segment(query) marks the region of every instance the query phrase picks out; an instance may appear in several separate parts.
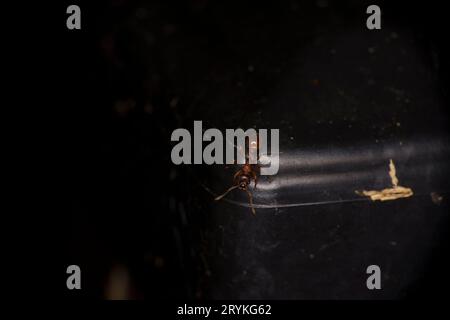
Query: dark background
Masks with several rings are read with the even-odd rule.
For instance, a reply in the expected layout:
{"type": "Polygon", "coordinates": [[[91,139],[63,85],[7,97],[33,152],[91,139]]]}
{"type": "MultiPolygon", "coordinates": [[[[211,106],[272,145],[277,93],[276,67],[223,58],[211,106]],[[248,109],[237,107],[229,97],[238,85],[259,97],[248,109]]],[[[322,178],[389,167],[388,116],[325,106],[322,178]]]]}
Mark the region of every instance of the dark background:
{"type": "MultiPolygon", "coordinates": [[[[320,218],[317,213],[324,212],[339,219],[346,238],[357,233],[369,217],[357,214],[367,211],[375,216],[386,210],[412,213],[397,216],[399,225],[410,216],[424,229],[418,260],[398,259],[392,275],[402,287],[382,295],[362,293],[366,275],[362,272],[344,283],[311,280],[317,273],[298,273],[303,263],[288,248],[276,255],[285,264],[293,266],[291,272],[271,277],[306,284],[300,289],[293,288],[266,290],[265,273],[259,274],[251,285],[240,279],[229,282],[228,266],[236,274],[242,271],[238,264],[254,249],[245,245],[246,238],[233,238],[233,232],[223,232],[227,237],[222,247],[216,243],[219,226],[226,225],[256,234],[264,229],[264,218],[276,230],[296,223],[291,212],[277,217],[270,211],[258,214],[259,228],[247,208],[216,204],[197,179],[216,184],[208,168],[175,167],[170,160],[170,134],[177,127],[191,128],[193,120],[203,120],[208,127],[228,128],[258,126],[285,129],[280,120],[298,115],[300,123],[291,130],[305,138],[294,147],[330,145],[340,132],[339,144],[350,144],[360,139],[338,127],[317,135],[310,125],[318,119],[337,120],[347,113],[345,107],[335,103],[336,97],[329,94],[314,94],[309,104],[322,106],[309,112],[290,111],[284,98],[283,91],[293,92],[292,83],[313,81],[315,71],[323,84],[328,74],[341,76],[339,82],[356,96],[373,94],[360,88],[352,72],[359,67],[360,47],[373,42],[384,58],[373,61],[377,89],[391,80],[391,70],[397,66],[399,60],[388,58],[403,48],[415,58],[406,59],[406,73],[396,81],[404,83],[413,96],[421,100],[405,111],[406,125],[399,131],[363,131],[369,124],[384,125],[384,118],[392,115],[386,106],[373,110],[366,102],[359,105],[361,111],[354,121],[360,133],[382,140],[393,135],[405,138],[430,134],[448,140],[448,49],[444,7],[437,3],[376,2],[382,9],[382,30],[375,36],[365,28],[367,1],[283,1],[268,5],[259,2],[167,1],[118,1],[98,2],[79,1],[59,4],[53,41],[50,98],[61,106],[54,115],[59,133],[51,137],[60,160],[55,162],[61,194],[61,214],[67,222],[63,238],[53,240],[65,244],[58,254],[62,259],[62,279],[67,265],[76,264],[82,268],[82,291],[68,292],[63,281],[60,289],[66,297],[101,298],[112,297],[158,299],[259,298],[283,299],[376,298],[438,298],[447,284],[448,221],[446,200],[437,209],[421,198],[369,210],[369,203],[309,208],[303,212],[304,221],[296,221],[309,229],[305,247],[321,232],[335,229],[337,221],[320,218]],[[65,29],[66,9],[71,3],[81,6],[82,30],[65,29]],[[329,40],[345,56],[342,63],[326,64],[329,58],[313,48],[329,40]],[[128,290],[109,290],[112,280],[126,274],[128,290]],[[393,32],[401,37],[400,44],[380,44],[393,32]],[[401,270],[414,266],[411,276],[401,280],[401,270]],[[427,103],[440,104],[438,111],[422,110],[427,103]],[[438,211],[430,223],[421,213],[438,211]],[[314,61],[298,69],[299,59],[314,61]],[[221,260],[219,250],[228,250],[229,257],[221,260]],[[330,285],[341,288],[330,293],[330,285]]],[[[358,263],[358,247],[330,253],[341,258],[339,265],[358,263]]],[[[390,222],[386,220],[373,220],[372,228],[382,234],[390,222]]],[[[388,105],[396,96],[380,95],[378,105],[388,105]]],[[[318,262],[309,268],[326,274],[331,271],[318,262]]],[[[288,241],[297,237],[296,231],[286,228],[288,241]]],[[[411,243],[404,255],[411,258],[415,244],[411,243]]],[[[402,227],[400,238],[415,232],[402,227]]],[[[229,181],[222,181],[220,188],[224,189],[229,181]]]]}

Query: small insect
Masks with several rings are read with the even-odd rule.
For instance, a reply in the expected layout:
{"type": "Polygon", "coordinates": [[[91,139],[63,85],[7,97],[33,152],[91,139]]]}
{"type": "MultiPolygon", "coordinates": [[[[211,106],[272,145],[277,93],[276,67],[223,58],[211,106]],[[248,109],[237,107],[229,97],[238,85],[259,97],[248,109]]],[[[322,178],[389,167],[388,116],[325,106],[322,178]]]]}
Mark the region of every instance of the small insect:
{"type": "MultiPolygon", "coordinates": [[[[227,190],[221,195],[215,198],[216,202],[224,197],[231,191],[237,188],[246,192],[249,198],[249,202],[253,215],[257,215],[256,214],[253,203],[253,198],[252,194],[248,189],[252,181],[254,181],[254,188],[256,188],[258,176],[259,168],[258,164],[250,164],[249,157],[250,156],[246,155],[246,162],[239,171],[236,172],[233,177],[233,186],[227,190]]],[[[256,148],[257,152],[257,143],[258,142],[254,141],[250,143],[250,148],[256,148]]]]}

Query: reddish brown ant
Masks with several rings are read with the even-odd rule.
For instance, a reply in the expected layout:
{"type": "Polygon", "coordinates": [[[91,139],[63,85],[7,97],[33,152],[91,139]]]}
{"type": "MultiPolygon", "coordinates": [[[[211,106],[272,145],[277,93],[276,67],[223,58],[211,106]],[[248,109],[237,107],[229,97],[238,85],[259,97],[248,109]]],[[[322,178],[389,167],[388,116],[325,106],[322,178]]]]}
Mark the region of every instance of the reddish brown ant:
{"type": "MultiPolygon", "coordinates": [[[[253,215],[256,215],[255,209],[253,203],[253,198],[252,194],[248,189],[253,179],[254,182],[254,188],[256,188],[258,175],[257,174],[259,171],[259,166],[256,164],[250,164],[249,157],[247,153],[246,157],[246,161],[243,165],[241,169],[234,174],[233,179],[234,185],[227,190],[221,195],[215,198],[216,202],[224,197],[231,191],[237,188],[246,192],[249,198],[249,202],[253,215]]],[[[252,141],[250,144],[250,148],[256,148],[256,155],[258,151],[258,145],[257,141],[252,141]]]]}

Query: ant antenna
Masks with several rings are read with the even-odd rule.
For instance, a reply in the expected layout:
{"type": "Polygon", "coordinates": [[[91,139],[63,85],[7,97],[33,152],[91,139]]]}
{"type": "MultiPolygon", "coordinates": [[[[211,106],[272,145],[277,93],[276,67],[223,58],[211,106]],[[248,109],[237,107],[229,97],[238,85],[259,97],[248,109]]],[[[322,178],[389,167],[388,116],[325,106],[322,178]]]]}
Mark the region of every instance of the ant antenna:
{"type": "MultiPolygon", "coordinates": [[[[256,216],[256,214],[253,203],[253,197],[250,191],[246,189],[245,190],[249,198],[250,207],[254,216],[256,216]]],[[[231,187],[221,195],[215,198],[216,202],[217,201],[221,199],[225,196],[231,191],[239,187],[240,186],[236,185],[231,187]]]]}
{"type": "Polygon", "coordinates": [[[229,193],[229,192],[238,187],[238,185],[236,185],[231,187],[221,195],[215,198],[216,202],[217,201],[221,199],[229,193]]]}

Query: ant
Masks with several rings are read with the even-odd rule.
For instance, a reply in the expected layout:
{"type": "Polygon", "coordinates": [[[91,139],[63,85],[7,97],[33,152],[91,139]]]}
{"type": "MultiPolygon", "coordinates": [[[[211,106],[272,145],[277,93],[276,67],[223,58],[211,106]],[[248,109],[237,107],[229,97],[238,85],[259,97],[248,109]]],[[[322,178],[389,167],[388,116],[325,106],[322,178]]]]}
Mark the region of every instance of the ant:
{"type": "MultiPolygon", "coordinates": [[[[259,166],[256,164],[249,164],[249,157],[247,153],[245,163],[240,170],[235,173],[233,177],[234,184],[221,195],[215,198],[216,202],[224,197],[231,191],[237,188],[246,192],[249,198],[249,202],[251,210],[253,215],[256,215],[255,209],[253,203],[253,198],[252,194],[248,189],[253,179],[254,182],[254,188],[256,188],[258,176],[257,174],[259,170],[259,166]]],[[[256,148],[256,152],[258,152],[257,147],[258,144],[257,141],[252,141],[250,144],[250,148],[256,148]]]]}

